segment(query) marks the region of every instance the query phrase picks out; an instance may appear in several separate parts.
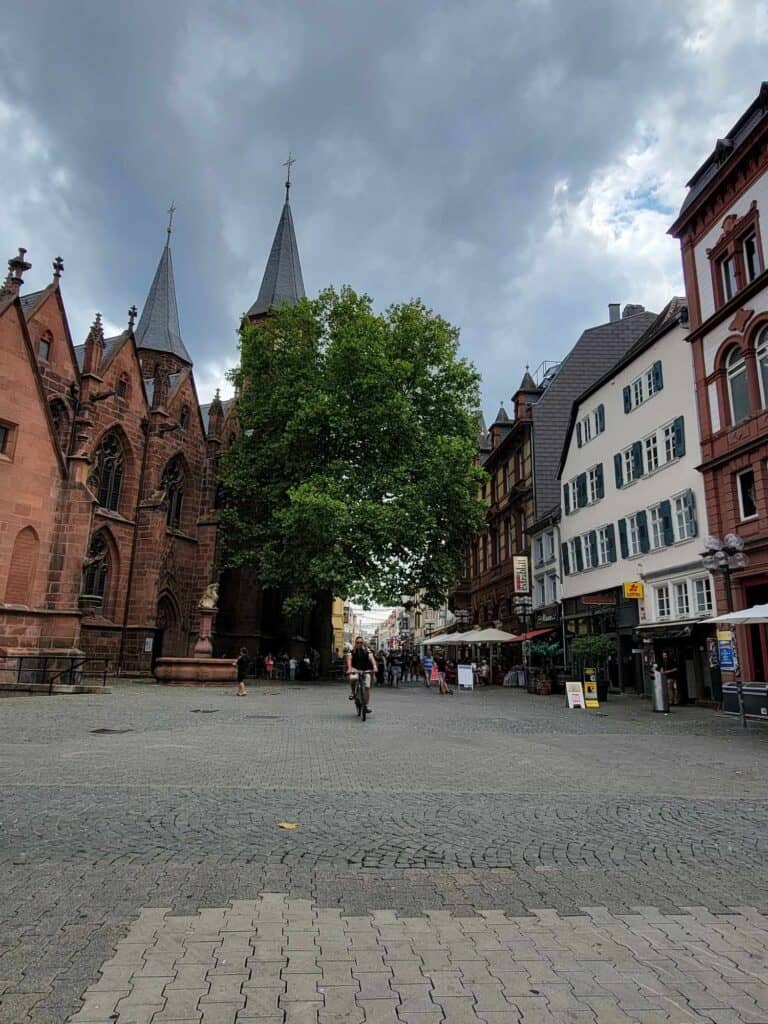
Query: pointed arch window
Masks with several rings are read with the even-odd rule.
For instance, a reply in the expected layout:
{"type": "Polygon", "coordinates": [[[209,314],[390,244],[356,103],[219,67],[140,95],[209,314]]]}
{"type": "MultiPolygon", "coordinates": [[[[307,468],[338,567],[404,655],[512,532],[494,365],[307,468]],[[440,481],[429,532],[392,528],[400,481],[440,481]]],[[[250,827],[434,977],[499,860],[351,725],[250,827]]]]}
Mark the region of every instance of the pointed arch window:
{"type": "Polygon", "coordinates": [[[181,429],[186,429],[189,423],[190,412],[188,406],[184,406],[181,411],[179,421],[181,429]]]}
{"type": "Polygon", "coordinates": [[[105,435],[98,447],[95,454],[93,477],[98,503],[101,507],[113,511],[117,511],[119,507],[121,489],[125,467],[125,457],[121,442],[116,432],[112,431],[105,435]]]}
{"type": "Polygon", "coordinates": [[[184,492],[184,470],[181,458],[177,455],[168,464],[163,474],[161,488],[166,494],[167,505],[166,522],[168,527],[172,529],[180,529],[181,523],[184,492]]]}
{"type": "Polygon", "coordinates": [[[746,364],[742,351],[738,346],[734,346],[726,356],[725,363],[731,414],[731,423],[735,425],[749,416],[749,407],[746,364]]]}
{"type": "Polygon", "coordinates": [[[87,558],[84,566],[82,592],[84,596],[104,598],[106,590],[109,567],[109,557],[107,545],[101,535],[97,534],[92,539],[87,558]]]}
{"type": "Polygon", "coordinates": [[[37,352],[39,360],[43,362],[47,362],[50,356],[50,352],[53,340],[50,331],[46,331],[39,339],[37,352]]]}
{"type": "Polygon", "coordinates": [[[66,406],[63,400],[59,399],[54,399],[50,405],[50,410],[55,433],[60,446],[62,450],[66,451],[69,438],[69,414],[66,406]]]}

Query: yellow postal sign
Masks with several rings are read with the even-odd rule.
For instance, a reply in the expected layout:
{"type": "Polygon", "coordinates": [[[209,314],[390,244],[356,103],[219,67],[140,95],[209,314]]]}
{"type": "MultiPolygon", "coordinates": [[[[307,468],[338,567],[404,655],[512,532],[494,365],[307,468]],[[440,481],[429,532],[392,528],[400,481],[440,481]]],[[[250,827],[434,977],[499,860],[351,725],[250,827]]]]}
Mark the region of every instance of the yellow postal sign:
{"type": "Polygon", "coordinates": [[[637,581],[623,582],[623,593],[625,599],[644,599],[644,583],[637,581]]]}

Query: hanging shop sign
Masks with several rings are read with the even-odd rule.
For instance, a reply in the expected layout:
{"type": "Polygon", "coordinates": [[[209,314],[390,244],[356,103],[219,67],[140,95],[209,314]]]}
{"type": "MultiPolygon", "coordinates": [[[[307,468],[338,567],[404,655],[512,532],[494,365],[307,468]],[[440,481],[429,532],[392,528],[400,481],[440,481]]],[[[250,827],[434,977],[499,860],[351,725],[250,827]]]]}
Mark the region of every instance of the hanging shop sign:
{"type": "Polygon", "coordinates": [[[644,599],[644,583],[637,581],[623,582],[623,591],[625,599],[631,599],[640,600],[644,599]]]}
{"type": "Polygon", "coordinates": [[[513,556],[514,589],[516,594],[526,594],[530,592],[530,584],[529,561],[527,556],[513,556]]]}

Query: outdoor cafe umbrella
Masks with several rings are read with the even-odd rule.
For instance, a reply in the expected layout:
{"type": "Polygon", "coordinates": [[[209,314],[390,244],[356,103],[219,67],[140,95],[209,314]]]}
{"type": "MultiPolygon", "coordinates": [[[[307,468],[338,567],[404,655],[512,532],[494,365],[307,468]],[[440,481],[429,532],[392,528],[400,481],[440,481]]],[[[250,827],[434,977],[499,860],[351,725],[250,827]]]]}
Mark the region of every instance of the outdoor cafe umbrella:
{"type": "Polygon", "coordinates": [[[737,625],[768,624],[768,604],[762,604],[738,611],[718,615],[709,619],[703,620],[705,624],[710,624],[725,623],[737,625]]]}

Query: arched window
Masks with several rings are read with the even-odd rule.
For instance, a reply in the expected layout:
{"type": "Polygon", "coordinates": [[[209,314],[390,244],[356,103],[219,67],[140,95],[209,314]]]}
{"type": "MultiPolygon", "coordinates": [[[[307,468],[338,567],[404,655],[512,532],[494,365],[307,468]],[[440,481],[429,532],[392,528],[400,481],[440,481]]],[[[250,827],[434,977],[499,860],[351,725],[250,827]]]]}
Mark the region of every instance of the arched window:
{"type": "Polygon", "coordinates": [[[50,405],[50,410],[56,436],[62,450],[66,451],[68,446],[69,438],[69,414],[66,406],[63,400],[59,399],[54,399],[50,405]]]}
{"type": "Polygon", "coordinates": [[[762,408],[768,408],[768,326],[763,328],[758,336],[756,346],[756,356],[758,373],[760,385],[762,408]]]}
{"type": "Polygon", "coordinates": [[[26,527],[17,534],[12,551],[9,570],[6,584],[5,603],[31,605],[37,565],[39,546],[39,541],[36,531],[31,527],[26,527]]]}
{"type": "Polygon", "coordinates": [[[121,485],[123,479],[125,464],[123,448],[117,433],[113,431],[105,435],[96,450],[92,478],[99,506],[108,510],[117,511],[119,507],[121,485]]]}
{"type": "Polygon", "coordinates": [[[53,339],[50,331],[46,331],[40,338],[38,342],[38,357],[40,361],[48,361],[50,356],[50,351],[53,339]]]}
{"type": "Polygon", "coordinates": [[[92,539],[87,558],[84,565],[82,591],[84,596],[104,598],[108,576],[109,562],[108,548],[102,536],[97,534],[92,539]]]}
{"type": "Polygon", "coordinates": [[[727,355],[725,360],[731,415],[731,423],[736,424],[747,418],[749,414],[749,405],[747,383],[746,366],[744,356],[738,346],[734,346],[727,355]]]}
{"type": "Polygon", "coordinates": [[[188,426],[190,413],[188,407],[184,406],[181,411],[179,421],[181,429],[184,429],[188,426]]]}
{"type": "Polygon", "coordinates": [[[163,474],[161,485],[161,489],[165,491],[167,503],[167,513],[166,518],[167,526],[172,529],[179,529],[181,524],[184,484],[184,471],[181,458],[177,455],[168,464],[163,474]]]}

